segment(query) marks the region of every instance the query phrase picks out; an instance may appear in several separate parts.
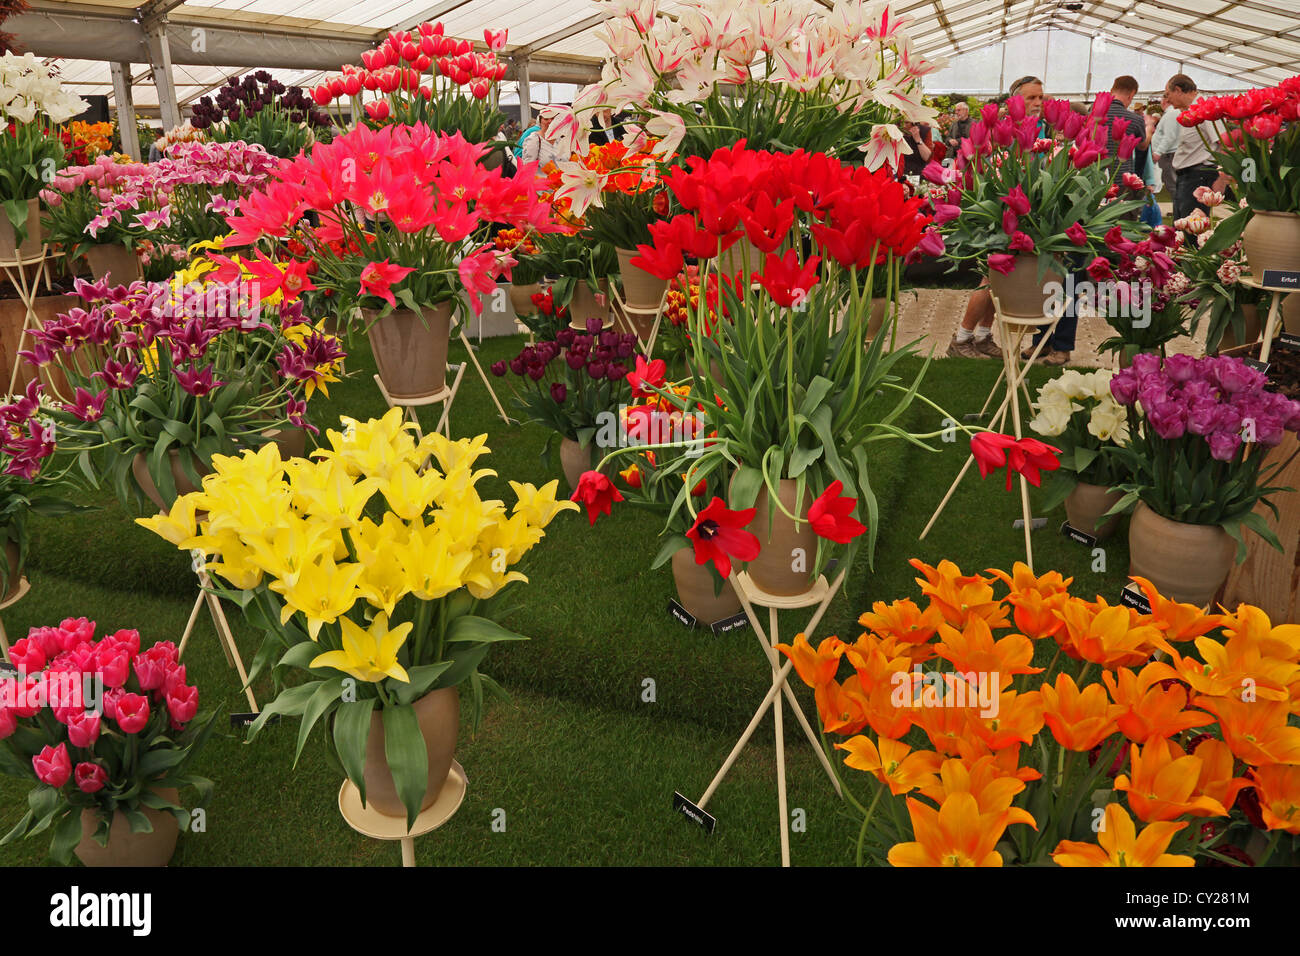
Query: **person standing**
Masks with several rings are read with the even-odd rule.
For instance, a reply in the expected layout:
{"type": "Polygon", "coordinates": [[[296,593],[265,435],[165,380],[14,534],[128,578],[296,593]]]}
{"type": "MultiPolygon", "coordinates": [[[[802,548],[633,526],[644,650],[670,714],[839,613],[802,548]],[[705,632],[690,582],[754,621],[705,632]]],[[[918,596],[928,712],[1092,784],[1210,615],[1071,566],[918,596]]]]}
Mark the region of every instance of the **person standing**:
{"type": "Polygon", "coordinates": [[[1162,99],[1161,111],[1152,136],[1150,149],[1153,159],[1160,170],[1164,187],[1172,198],[1175,194],[1176,182],[1176,172],[1173,166],[1173,152],[1176,148],[1181,126],[1176,122],[1180,111],[1171,104],[1167,92],[1162,99]]]}
{"type": "MultiPolygon", "coordinates": [[[[1228,176],[1219,169],[1206,142],[1217,142],[1223,131],[1214,122],[1206,121],[1192,127],[1177,125],[1178,137],[1173,153],[1173,166],[1175,174],[1173,214],[1175,220],[1187,217],[1197,208],[1210,216],[1210,207],[1196,200],[1195,191],[1203,185],[1221,193],[1230,180],[1228,176]]],[[[1166,92],[1171,104],[1182,111],[1197,99],[1198,92],[1195,82],[1185,74],[1177,74],[1168,81],[1166,92]]],[[[1189,233],[1184,239],[1193,246],[1199,245],[1199,238],[1189,233]]]]}
{"type": "MultiPolygon", "coordinates": [[[[1145,120],[1130,108],[1133,100],[1138,92],[1138,81],[1130,75],[1123,75],[1114,80],[1111,90],[1112,100],[1107,110],[1106,116],[1108,124],[1108,151],[1111,157],[1118,157],[1120,140],[1114,136],[1115,119],[1122,119],[1127,126],[1125,133],[1138,139],[1140,147],[1145,148],[1147,144],[1147,136],[1145,120]]],[[[1119,160],[1116,176],[1135,172],[1134,155],[1126,159],[1119,160]]]]}
{"type": "Polygon", "coordinates": [[[538,121],[537,131],[526,136],[522,144],[522,163],[537,162],[539,170],[544,171],[548,166],[568,157],[561,156],[555,144],[547,139],[547,133],[553,121],[553,115],[543,112],[538,121]]]}
{"type": "Polygon", "coordinates": [[[949,155],[955,156],[960,147],[961,141],[969,137],[971,123],[968,104],[960,100],[953,108],[953,120],[949,126],[945,138],[949,155]]]}
{"type": "Polygon", "coordinates": [[[925,124],[910,123],[905,128],[904,141],[910,151],[904,155],[902,174],[906,176],[912,176],[919,177],[933,155],[931,144],[932,139],[930,127],[925,124]]]}

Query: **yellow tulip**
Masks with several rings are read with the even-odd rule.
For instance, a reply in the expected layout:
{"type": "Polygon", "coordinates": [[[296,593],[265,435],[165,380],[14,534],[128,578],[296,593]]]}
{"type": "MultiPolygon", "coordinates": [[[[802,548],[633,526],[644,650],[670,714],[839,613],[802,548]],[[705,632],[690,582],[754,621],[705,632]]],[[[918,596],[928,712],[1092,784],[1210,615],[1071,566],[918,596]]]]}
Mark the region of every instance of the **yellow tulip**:
{"type": "Polygon", "coordinates": [[[569,500],[557,501],[558,478],[545,484],[539,489],[529,483],[509,482],[510,486],[518,499],[514,509],[514,514],[522,514],[528,523],[539,528],[545,528],[559,512],[572,510],[576,511],[580,510],[577,503],[569,500]]]}
{"type": "Polygon", "coordinates": [[[472,553],[467,550],[454,549],[446,536],[435,529],[424,529],[419,533],[412,533],[406,544],[395,549],[397,558],[404,568],[410,592],[419,600],[433,600],[444,596],[462,586],[462,574],[473,558],[472,553]]]}
{"type": "Polygon", "coordinates": [[[389,630],[387,614],[378,613],[369,631],[363,630],[347,616],[341,619],[343,649],[324,653],[311,660],[310,667],[332,667],[365,682],[378,682],[390,677],[409,684],[410,677],[397,660],[397,655],[413,626],[409,621],[389,630]]]}
{"type": "Polygon", "coordinates": [[[168,514],[160,514],[154,517],[136,519],[135,523],[155,532],[169,542],[179,547],[193,547],[182,543],[194,539],[198,532],[195,515],[196,509],[197,494],[187,494],[177,498],[168,514]]]}
{"type": "Polygon", "coordinates": [[[423,515],[433,502],[445,483],[443,477],[431,469],[419,474],[409,462],[403,462],[396,465],[388,479],[379,484],[379,489],[394,512],[404,520],[413,521],[423,515]]]}
{"type": "Polygon", "coordinates": [[[334,622],[351,608],[356,598],[356,585],[365,568],[355,563],[336,564],[331,560],[322,559],[301,569],[294,584],[290,585],[285,580],[275,580],[269,585],[272,590],[281,594],[285,601],[280,623],[287,623],[296,611],[301,611],[307,619],[309,636],[316,641],[321,625],[334,622]]]}

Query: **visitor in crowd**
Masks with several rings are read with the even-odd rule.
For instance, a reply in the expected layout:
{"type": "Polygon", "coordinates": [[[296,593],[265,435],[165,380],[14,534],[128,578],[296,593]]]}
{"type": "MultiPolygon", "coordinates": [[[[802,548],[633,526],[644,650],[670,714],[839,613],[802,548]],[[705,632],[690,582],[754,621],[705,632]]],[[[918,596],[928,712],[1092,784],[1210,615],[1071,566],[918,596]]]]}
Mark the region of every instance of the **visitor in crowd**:
{"type": "Polygon", "coordinates": [[[534,122],[521,132],[515,143],[513,150],[516,160],[522,162],[524,147],[529,138],[534,135],[541,132],[541,126],[534,122]]]}
{"type": "Polygon", "coordinates": [[[553,115],[545,108],[540,117],[536,129],[522,141],[522,159],[524,163],[537,162],[540,169],[544,170],[549,166],[569,157],[561,155],[557,146],[546,138],[553,121],[553,115]]]}
{"type": "MultiPolygon", "coordinates": [[[[1138,81],[1130,75],[1123,75],[1114,80],[1111,90],[1112,99],[1106,114],[1108,129],[1108,151],[1112,157],[1118,157],[1120,139],[1114,136],[1115,119],[1122,119],[1127,125],[1126,134],[1137,138],[1141,141],[1139,145],[1145,148],[1148,144],[1146,125],[1142,117],[1129,108],[1138,92],[1138,81]]],[[[1134,172],[1138,169],[1133,155],[1129,159],[1118,160],[1117,176],[1134,172]]]]}
{"type": "Polygon", "coordinates": [[[931,128],[926,124],[909,123],[905,128],[904,141],[910,152],[905,153],[902,172],[904,176],[919,176],[933,157],[931,128]]]}
{"type": "Polygon", "coordinates": [[[948,126],[945,140],[950,154],[955,155],[960,147],[960,143],[969,136],[971,122],[968,105],[964,102],[958,102],[953,109],[953,122],[948,126]]]}
{"type": "Polygon", "coordinates": [[[1176,172],[1173,166],[1173,155],[1171,151],[1177,140],[1179,129],[1177,118],[1180,111],[1171,104],[1167,92],[1162,98],[1155,130],[1152,135],[1151,156],[1159,169],[1164,187],[1171,197],[1175,194],[1176,180],[1176,172]]]}
{"type": "MultiPolygon", "coordinates": [[[[991,295],[985,279],[968,299],[965,313],[947,351],[948,356],[974,358],[1002,358],[1002,353],[992,339],[992,326],[995,316],[991,295]]],[[[1040,127],[1044,95],[1042,81],[1033,75],[1017,79],[1011,86],[1007,96],[1020,96],[1024,99],[1027,115],[1040,116],[1040,127]]],[[[1063,365],[1073,347],[1074,328],[1072,323],[1069,329],[1068,347],[1064,352],[1064,360],[1050,362],[1046,360],[1059,353],[1055,350],[1041,360],[1047,364],[1063,365]]],[[[1066,323],[1064,318],[1057,328],[1066,323]]]]}
{"type": "MultiPolygon", "coordinates": [[[[1217,142],[1224,131],[1220,125],[1207,121],[1190,128],[1176,123],[1167,129],[1163,121],[1157,130],[1152,147],[1158,155],[1172,153],[1174,174],[1173,195],[1173,215],[1175,219],[1185,218],[1198,208],[1209,216],[1211,208],[1195,199],[1195,191],[1204,185],[1220,193],[1230,180],[1215,163],[1206,142],[1217,142]]],[[[1180,111],[1191,105],[1198,95],[1196,84],[1189,76],[1180,73],[1173,76],[1167,83],[1166,94],[1171,105],[1180,111]]],[[[1184,240],[1193,246],[1199,245],[1199,237],[1187,233],[1184,240]]]]}

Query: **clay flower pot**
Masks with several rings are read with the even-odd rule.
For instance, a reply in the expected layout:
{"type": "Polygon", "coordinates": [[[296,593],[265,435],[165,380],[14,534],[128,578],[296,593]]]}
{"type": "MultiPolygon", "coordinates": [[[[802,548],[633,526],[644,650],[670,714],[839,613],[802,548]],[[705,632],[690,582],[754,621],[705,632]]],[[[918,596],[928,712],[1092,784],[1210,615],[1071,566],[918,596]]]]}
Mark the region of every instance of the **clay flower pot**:
{"type": "Polygon", "coordinates": [[[112,286],[128,285],[137,280],[142,279],[143,275],[139,260],[134,251],[123,246],[115,244],[101,244],[92,246],[85,253],[85,257],[93,277],[97,280],[109,277],[112,286]]]}
{"type": "MultiPolygon", "coordinates": [[[[132,475],[146,497],[162,511],[170,511],[173,502],[164,500],[149,472],[144,454],[137,452],[132,461],[132,475]]],[[[202,490],[189,479],[181,466],[179,454],[176,450],[168,450],[168,456],[172,477],[175,483],[178,496],[202,490]]],[[[193,457],[193,466],[201,477],[210,471],[199,458],[193,457]]]]}
{"type": "MultiPolygon", "coordinates": [[[[140,810],[149,820],[153,828],[150,833],[134,833],[125,815],[119,810],[114,812],[107,845],[102,847],[92,838],[101,817],[95,809],[84,809],[81,814],[82,838],[73,852],[86,867],[165,867],[174,855],[179,833],[179,825],[172,813],[141,806],[140,810]]],[[[158,790],[158,795],[173,803],[179,803],[179,793],[175,788],[158,790]]]]}
{"type": "MultiPolygon", "coordinates": [[[[460,701],[458,687],[436,689],[413,703],[420,730],[425,742],[428,761],[427,787],[420,809],[425,810],[436,801],[450,771],[459,730],[460,701]]],[[[366,806],[389,816],[406,818],[406,809],[398,796],[385,752],[385,739],[381,709],[377,708],[371,716],[371,725],[367,740],[364,772],[366,806]]]]}
{"type": "Polygon", "coordinates": [[[391,398],[396,402],[424,399],[436,394],[445,387],[452,303],[446,302],[423,310],[423,318],[408,309],[398,309],[376,319],[377,312],[368,309],[363,312],[369,325],[368,335],[381,379],[391,398]]]}
{"type": "MultiPolygon", "coordinates": [[[[818,538],[807,520],[800,521],[797,530],[794,522],[778,508],[770,523],[768,513],[768,493],[765,485],[760,491],[755,503],[756,515],[747,529],[758,537],[761,549],[758,558],[748,564],[746,569],[755,585],[769,594],[791,596],[807,593],[814,582],[811,573],[816,557],[818,538]]],[[[779,485],[779,499],[787,511],[804,516],[816,495],[809,489],[805,489],[801,510],[795,511],[796,480],[783,478],[779,485]]]]}
{"type": "Polygon", "coordinates": [[[508,296],[516,316],[523,316],[530,315],[538,310],[532,301],[532,295],[540,293],[543,289],[539,282],[525,285],[514,284],[510,286],[508,296]]]}
{"type": "Polygon", "coordinates": [[[693,548],[683,548],[672,555],[671,566],[679,602],[683,608],[705,626],[732,616],[741,611],[741,603],[729,581],[724,581],[721,592],[715,596],[713,578],[708,565],[699,565],[695,561],[693,548]]]}
{"type": "Polygon", "coordinates": [[[568,305],[571,328],[585,331],[587,319],[593,317],[600,319],[603,328],[607,329],[611,327],[613,322],[610,312],[609,299],[609,284],[607,279],[601,279],[599,283],[601,300],[597,300],[597,293],[593,292],[585,281],[578,281],[574,287],[572,297],[568,305]]]}
{"type": "Polygon", "coordinates": [[[1118,526],[1120,515],[1113,516],[1098,528],[1098,523],[1102,516],[1114,506],[1124,494],[1120,491],[1102,486],[1079,482],[1065,500],[1065,508],[1069,525],[1076,530],[1095,536],[1099,542],[1110,537],[1118,526]]]}
{"type": "Polygon", "coordinates": [[[1006,275],[996,270],[990,270],[989,285],[992,294],[998,299],[1003,316],[1043,320],[1047,313],[1047,306],[1052,297],[1045,290],[1045,286],[1053,282],[1063,283],[1064,279],[1056,264],[1046,272],[1040,281],[1038,274],[1039,256],[1020,253],[1016,258],[1016,265],[1012,272],[1006,275]]]}
{"type": "Polygon", "coordinates": [[[1253,277],[1262,281],[1264,270],[1300,271],[1300,213],[1267,211],[1255,209],[1252,213],[1242,232],[1243,249],[1253,277]]]}
{"type": "Polygon", "coordinates": [[[574,440],[565,437],[561,439],[560,450],[560,458],[563,471],[571,491],[576,491],[581,475],[585,472],[593,469],[593,446],[582,447],[574,440]]]}
{"type": "Polygon", "coordinates": [[[630,260],[638,255],[637,251],[620,248],[616,248],[622,282],[624,301],[630,308],[652,310],[657,309],[662,301],[668,286],[668,281],[659,278],[632,264],[630,260]]]}
{"type": "Polygon", "coordinates": [[[17,241],[14,229],[7,215],[0,213],[0,262],[8,263],[27,262],[34,260],[40,256],[43,244],[39,200],[34,198],[27,200],[26,238],[20,245],[17,241]]]}
{"type": "Polygon", "coordinates": [[[1222,586],[1234,564],[1236,544],[1221,526],[1188,524],[1164,518],[1140,502],[1133,515],[1129,531],[1130,557],[1130,575],[1147,577],[1164,597],[1200,607],[1208,605],[1222,586]]]}

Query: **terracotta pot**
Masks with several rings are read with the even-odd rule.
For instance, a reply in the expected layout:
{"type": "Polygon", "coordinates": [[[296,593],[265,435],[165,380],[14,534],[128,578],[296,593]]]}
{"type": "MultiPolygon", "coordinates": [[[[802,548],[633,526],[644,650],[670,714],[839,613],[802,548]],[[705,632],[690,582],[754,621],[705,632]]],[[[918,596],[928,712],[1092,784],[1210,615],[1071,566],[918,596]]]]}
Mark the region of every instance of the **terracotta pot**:
{"type": "MultiPolygon", "coordinates": [[[[132,474],[140,488],[150,500],[162,511],[169,511],[174,501],[164,501],[149,472],[144,454],[137,452],[132,461],[132,474]]],[[[178,496],[202,490],[194,485],[181,467],[179,452],[169,449],[168,456],[172,476],[176,486],[178,496]]],[[[193,457],[193,466],[200,476],[206,475],[210,470],[199,458],[193,457]]]]}
{"type": "Polygon", "coordinates": [[[27,201],[26,237],[21,244],[17,243],[14,229],[7,215],[0,212],[0,262],[10,263],[32,261],[40,256],[43,243],[39,200],[34,198],[27,201]]]}
{"type": "Polygon", "coordinates": [[[590,445],[586,448],[582,448],[579,443],[564,436],[561,441],[560,448],[560,456],[563,471],[571,491],[576,490],[581,476],[584,472],[592,469],[593,464],[592,455],[593,449],[590,445]]]}
{"type": "Polygon", "coordinates": [[[867,328],[866,341],[870,341],[878,334],[884,323],[890,302],[887,298],[880,297],[871,299],[871,310],[867,328]]]}
{"type": "Polygon", "coordinates": [[[1162,350],[1158,349],[1143,348],[1138,346],[1125,345],[1116,353],[1120,370],[1131,367],[1134,359],[1138,354],[1152,354],[1164,356],[1162,350]]]}
{"type": "Polygon", "coordinates": [[[126,285],[143,277],[143,273],[138,258],[134,252],[124,246],[113,244],[92,245],[84,254],[92,274],[96,280],[111,276],[112,286],[126,285]]]}
{"type": "Polygon", "coordinates": [[[1288,334],[1300,334],[1300,293],[1292,293],[1283,297],[1281,309],[1284,329],[1288,334]]]}
{"type": "MultiPolygon", "coordinates": [[[[761,549],[758,558],[748,564],[746,569],[754,583],[767,593],[787,596],[807,593],[814,581],[811,574],[816,557],[818,538],[807,520],[800,522],[797,531],[794,522],[778,509],[769,525],[767,488],[763,486],[755,502],[756,514],[748,529],[758,537],[761,549]]],[[[796,480],[782,479],[779,486],[779,499],[788,512],[804,515],[817,494],[811,489],[805,489],[801,511],[795,511],[796,480]]]]}
{"type": "Polygon", "coordinates": [[[1300,213],[1267,211],[1255,209],[1252,213],[1242,232],[1243,249],[1252,275],[1262,281],[1264,270],[1300,271],[1300,213]]]}
{"type": "Polygon", "coordinates": [[[1052,282],[1063,283],[1064,278],[1059,269],[1059,263],[1048,269],[1041,281],[1038,276],[1039,256],[1021,253],[1016,257],[1016,265],[1011,273],[1005,275],[996,270],[989,270],[989,288],[998,301],[1004,316],[1019,317],[1042,320],[1046,318],[1047,305],[1051,298],[1043,287],[1052,282]]]}
{"type": "Polygon", "coordinates": [[[719,256],[719,267],[731,277],[744,268],[747,258],[750,273],[761,272],[765,258],[764,254],[746,238],[742,238],[719,256]]]}
{"type": "Polygon", "coordinates": [[[8,584],[3,595],[0,599],[0,604],[9,601],[17,592],[21,584],[22,568],[19,563],[19,551],[17,543],[11,540],[5,542],[4,551],[8,569],[8,584]]]}
{"type": "Polygon", "coordinates": [[[706,626],[734,615],[741,610],[741,603],[729,581],[724,581],[721,592],[715,596],[713,578],[708,565],[699,565],[695,562],[693,548],[683,548],[672,556],[671,565],[679,603],[701,624],[706,626]]]}
{"type": "Polygon", "coordinates": [[[538,310],[531,300],[531,296],[542,291],[541,283],[531,283],[533,284],[521,285],[515,284],[510,286],[508,294],[512,307],[517,316],[523,316],[530,315],[538,310]]]}
{"type": "Polygon", "coordinates": [[[668,286],[668,281],[657,278],[639,267],[631,264],[630,260],[638,255],[637,251],[617,248],[616,253],[618,257],[622,282],[624,302],[631,308],[656,310],[662,301],[668,286]]]}
{"type": "Polygon", "coordinates": [[[1244,304],[1242,308],[1244,323],[1244,336],[1242,340],[1238,341],[1231,321],[1225,328],[1216,351],[1220,352],[1258,341],[1261,335],[1261,324],[1257,306],[1251,304],[1244,304]]]}
{"type": "MultiPolygon", "coordinates": [[[[436,801],[450,771],[458,735],[460,706],[458,687],[436,689],[415,701],[414,706],[420,730],[425,742],[428,761],[427,786],[420,810],[426,809],[436,801]]],[[[385,753],[385,740],[381,710],[377,708],[371,717],[371,726],[367,740],[364,773],[366,806],[389,816],[405,818],[406,810],[398,796],[385,753]]]]}
{"type": "Polygon", "coordinates": [[[1181,523],[1162,517],[1140,502],[1129,524],[1130,574],[1148,578],[1164,597],[1201,607],[1210,603],[1224,582],[1234,563],[1236,546],[1229,534],[1217,525],[1200,525],[1181,523]]]}
{"type": "Polygon", "coordinates": [[[568,306],[571,328],[586,330],[586,319],[590,317],[600,318],[603,328],[610,328],[613,324],[609,303],[609,284],[607,279],[600,279],[599,286],[604,304],[597,300],[596,295],[585,281],[579,281],[575,284],[572,296],[568,306]]]}
{"type": "Polygon", "coordinates": [[[292,426],[269,429],[263,432],[264,436],[279,446],[282,459],[306,457],[307,434],[304,429],[292,426]]]}
{"type": "MultiPolygon", "coordinates": [[[[120,810],[114,812],[107,845],[101,847],[92,837],[99,824],[100,816],[96,810],[86,809],[81,813],[82,837],[74,852],[80,861],[87,867],[161,867],[167,865],[174,854],[179,834],[179,825],[172,813],[141,806],[140,810],[151,822],[153,829],[150,833],[133,833],[126,817],[120,810]]],[[[172,787],[157,791],[159,795],[173,803],[179,803],[179,792],[172,787]]]]}
{"type": "Polygon", "coordinates": [[[375,310],[363,310],[369,327],[368,335],[381,379],[391,398],[397,402],[428,398],[445,388],[452,304],[447,302],[423,310],[423,319],[409,309],[398,309],[378,318],[375,310]]]}
{"type": "MultiPolygon", "coordinates": [[[[1215,600],[1232,609],[1243,603],[1256,606],[1265,612],[1274,626],[1282,624],[1300,624],[1300,491],[1273,495],[1272,500],[1278,509],[1278,517],[1262,503],[1254,510],[1279,539],[1283,549],[1279,552],[1255,533],[1246,533],[1246,559],[1229,572],[1222,597],[1215,600]]],[[[1279,445],[1268,450],[1263,468],[1287,462],[1287,466],[1271,478],[1268,483],[1273,486],[1300,488],[1300,443],[1294,433],[1287,433],[1279,445]]]]}
{"type": "Polygon", "coordinates": [[[1120,515],[1113,516],[1098,528],[1098,520],[1116,504],[1123,495],[1121,491],[1103,486],[1079,482],[1066,498],[1064,503],[1068,521],[1072,528],[1095,536],[1098,541],[1105,540],[1113,534],[1119,523],[1120,515]]]}

